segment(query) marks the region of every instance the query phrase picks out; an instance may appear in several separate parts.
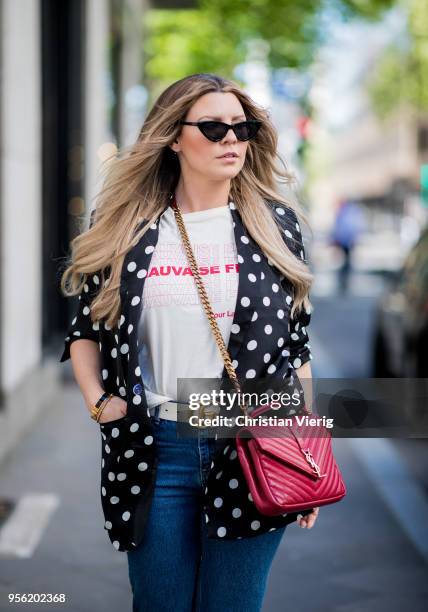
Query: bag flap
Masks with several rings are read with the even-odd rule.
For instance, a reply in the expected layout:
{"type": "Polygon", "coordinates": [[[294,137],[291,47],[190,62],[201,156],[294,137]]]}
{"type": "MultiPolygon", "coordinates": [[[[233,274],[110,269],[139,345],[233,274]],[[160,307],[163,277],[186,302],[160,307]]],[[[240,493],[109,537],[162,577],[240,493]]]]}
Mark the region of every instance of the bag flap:
{"type": "MultiPolygon", "coordinates": [[[[318,437],[314,436],[316,428],[311,428],[310,433],[307,428],[294,426],[281,428],[281,436],[277,437],[278,427],[252,426],[244,427],[241,431],[247,431],[252,434],[252,441],[263,454],[270,456],[287,464],[295,467],[310,475],[316,475],[316,473],[311,465],[306,458],[303,450],[310,449],[313,459],[320,468],[321,475],[325,473],[323,467],[329,448],[331,440],[331,435],[322,427],[318,437]],[[307,436],[303,433],[306,428],[307,436]]],[[[238,432],[238,436],[243,440],[245,439],[238,432]]]]}

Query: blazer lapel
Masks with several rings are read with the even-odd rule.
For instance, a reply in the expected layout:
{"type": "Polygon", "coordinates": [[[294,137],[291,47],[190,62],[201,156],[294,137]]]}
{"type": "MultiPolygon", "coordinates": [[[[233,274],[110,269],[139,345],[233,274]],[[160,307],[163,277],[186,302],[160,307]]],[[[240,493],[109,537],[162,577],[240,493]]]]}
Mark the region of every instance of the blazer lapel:
{"type": "MultiPolygon", "coordinates": [[[[239,354],[249,330],[256,306],[258,302],[257,281],[252,282],[249,276],[255,263],[254,259],[251,266],[252,256],[260,251],[246,231],[241,218],[232,201],[230,207],[232,215],[235,241],[237,251],[239,268],[238,285],[238,289],[235,309],[229,341],[227,346],[233,365],[238,376],[244,374],[241,370],[239,359],[239,354]]],[[[228,376],[225,366],[222,374],[222,378],[228,376]]]]}
{"type": "MultiPolygon", "coordinates": [[[[161,213],[157,219],[149,228],[139,241],[129,250],[124,259],[121,274],[120,292],[122,301],[121,312],[125,318],[127,326],[132,325],[133,332],[132,336],[134,343],[134,350],[138,352],[137,340],[138,328],[138,324],[141,314],[144,284],[149,270],[151,259],[157,243],[159,234],[159,220],[163,213],[161,213]]],[[[148,219],[143,219],[137,227],[136,233],[147,223],[148,219]]]]}

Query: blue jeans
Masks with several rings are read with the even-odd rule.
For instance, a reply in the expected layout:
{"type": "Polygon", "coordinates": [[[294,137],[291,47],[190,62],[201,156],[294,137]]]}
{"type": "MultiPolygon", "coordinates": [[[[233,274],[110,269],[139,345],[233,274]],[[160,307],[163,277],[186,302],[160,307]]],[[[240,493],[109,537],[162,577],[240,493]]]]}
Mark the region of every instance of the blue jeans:
{"type": "Polygon", "coordinates": [[[153,420],[159,459],[155,489],[144,538],[138,547],[127,553],[128,559],[129,577],[133,594],[133,612],[216,612],[223,610],[230,612],[260,612],[262,605],[269,571],[286,526],[254,537],[231,540],[219,540],[206,537],[202,508],[203,495],[214,451],[214,439],[207,437],[208,430],[198,429],[198,438],[177,437],[177,422],[159,418],[156,411],[153,420]]]}

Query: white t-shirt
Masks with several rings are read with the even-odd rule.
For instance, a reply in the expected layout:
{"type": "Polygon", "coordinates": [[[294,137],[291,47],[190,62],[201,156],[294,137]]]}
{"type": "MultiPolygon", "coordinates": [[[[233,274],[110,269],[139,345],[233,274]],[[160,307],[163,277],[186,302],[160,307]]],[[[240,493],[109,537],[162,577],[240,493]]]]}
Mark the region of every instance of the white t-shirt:
{"type": "MultiPolygon", "coordinates": [[[[139,363],[149,408],[168,401],[188,401],[188,397],[177,398],[177,378],[221,378],[224,364],[197,289],[172,208],[168,207],[160,219],[158,239],[144,285],[142,314],[139,324],[139,363]]],[[[230,207],[228,205],[189,213],[182,213],[183,219],[202,279],[224,340],[228,344],[235,308],[238,288],[239,268],[230,207]]]]}

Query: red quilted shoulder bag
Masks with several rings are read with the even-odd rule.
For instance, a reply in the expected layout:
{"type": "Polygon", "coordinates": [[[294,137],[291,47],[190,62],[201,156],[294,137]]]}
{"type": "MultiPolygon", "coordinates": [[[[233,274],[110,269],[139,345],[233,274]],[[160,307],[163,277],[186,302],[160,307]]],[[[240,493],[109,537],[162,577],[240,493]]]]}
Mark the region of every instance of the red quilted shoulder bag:
{"type": "MultiPolygon", "coordinates": [[[[337,502],[345,496],[346,488],[332,451],[331,434],[323,425],[298,425],[296,416],[288,417],[291,421],[292,425],[280,427],[281,435],[275,437],[275,427],[260,425],[242,427],[237,433],[236,443],[239,459],[255,504],[261,513],[272,516],[279,514],[300,511],[337,502]]],[[[253,410],[251,418],[263,413],[267,407],[253,410]]]]}
{"type": "MultiPolygon", "coordinates": [[[[323,425],[299,425],[297,414],[289,417],[291,425],[278,428],[255,424],[241,427],[236,434],[236,443],[239,460],[250,491],[256,506],[260,513],[271,516],[306,510],[340,501],[346,495],[346,488],[332,451],[331,434],[323,425]],[[275,435],[280,428],[281,436],[275,435]]],[[[173,195],[171,203],[200,296],[204,308],[229,376],[237,392],[241,391],[235,371],[211,306],[197,266],[180,210],[173,195]]],[[[272,406],[262,406],[253,410],[249,416],[253,419],[272,409],[272,406]]],[[[247,406],[241,405],[242,410],[248,415],[247,406]]],[[[312,414],[306,409],[307,415],[312,414]]]]}

